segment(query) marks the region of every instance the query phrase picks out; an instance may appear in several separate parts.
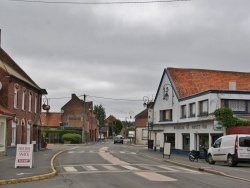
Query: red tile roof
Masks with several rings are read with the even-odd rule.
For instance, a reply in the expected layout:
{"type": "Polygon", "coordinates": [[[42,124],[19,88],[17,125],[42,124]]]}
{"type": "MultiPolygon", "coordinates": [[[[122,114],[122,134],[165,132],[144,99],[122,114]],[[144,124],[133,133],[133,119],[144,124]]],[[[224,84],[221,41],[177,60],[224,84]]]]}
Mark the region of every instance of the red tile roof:
{"type": "Polygon", "coordinates": [[[182,98],[205,91],[210,90],[229,90],[229,82],[232,81],[236,83],[236,90],[245,91],[250,91],[250,73],[238,72],[234,72],[214,70],[197,69],[167,68],[167,73],[173,85],[176,89],[177,93],[178,91],[179,98],[182,98]]]}
{"type": "Polygon", "coordinates": [[[61,118],[61,113],[51,112],[42,112],[40,116],[41,118],[41,120],[42,126],[46,126],[55,127],[60,126],[61,118]]]}

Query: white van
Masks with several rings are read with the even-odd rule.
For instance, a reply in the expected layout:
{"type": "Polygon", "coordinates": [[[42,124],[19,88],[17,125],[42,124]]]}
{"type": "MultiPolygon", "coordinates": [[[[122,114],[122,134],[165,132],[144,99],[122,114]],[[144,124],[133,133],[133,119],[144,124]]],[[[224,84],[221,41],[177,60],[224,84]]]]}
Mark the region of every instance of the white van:
{"type": "Polygon", "coordinates": [[[238,162],[239,163],[246,163],[250,162],[250,135],[248,134],[237,134],[233,135],[226,135],[221,137],[217,139],[210,149],[208,151],[208,160],[209,164],[215,164],[215,162],[227,162],[229,166],[236,166],[238,162]]]}

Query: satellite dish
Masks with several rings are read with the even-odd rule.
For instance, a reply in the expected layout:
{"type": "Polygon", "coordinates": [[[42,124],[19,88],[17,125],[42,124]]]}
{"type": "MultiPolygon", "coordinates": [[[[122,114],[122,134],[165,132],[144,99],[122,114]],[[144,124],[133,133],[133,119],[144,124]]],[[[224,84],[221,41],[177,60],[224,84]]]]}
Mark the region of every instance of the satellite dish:
{"type": "Polygon", "coordinates": [[[2,88],[2,83],[0,81],[0,91],[2,88]]]}

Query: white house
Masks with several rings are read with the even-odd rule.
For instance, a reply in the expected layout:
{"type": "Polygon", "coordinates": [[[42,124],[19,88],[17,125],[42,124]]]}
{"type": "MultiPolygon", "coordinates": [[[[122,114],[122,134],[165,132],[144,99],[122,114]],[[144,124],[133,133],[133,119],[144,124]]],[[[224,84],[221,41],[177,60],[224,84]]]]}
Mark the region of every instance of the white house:
{"type": "Polygon", "coordinates": [[[193,149],[198,150],[200,145],[208,147],[219,137],[227,133],[226,132],[225,128],[215,121],[215,118],[213,114],[215,110],[221,107],[228,107],[232,109],[235,115],[247,117],[250,116],[250,73],[195,69],[166,68],[168,69],[164,69],[156,95],[153,111],[154,111],[153,126],[152,130],[150,132],[151,139],[153,139],[156,147],[160,147],[160,151],[163,151],[164,143],[166,142],[170,142],[172,152],[179,153],[186,153],[193,149]]]}

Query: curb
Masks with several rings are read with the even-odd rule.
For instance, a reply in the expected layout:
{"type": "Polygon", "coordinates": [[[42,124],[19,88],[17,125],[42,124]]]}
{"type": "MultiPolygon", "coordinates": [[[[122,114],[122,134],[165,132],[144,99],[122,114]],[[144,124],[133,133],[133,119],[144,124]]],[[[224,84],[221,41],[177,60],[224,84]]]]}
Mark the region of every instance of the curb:
{"type": "Polygon", "coordinates": [[[37,181],[51,178],[57,175],[57,172],[54,167],[54,162],[55,158],[62,154],[63,153],[67,151],[68,150],[63,150],[59,152],[54,155],[51,159],[50,166],[51,166],[52,172],[45,174],[34,176],[22,178],[12,179],[4,180],[0,180],[0,185],[14,184],[26,182],[37,181]]]}
{"type": "Polygon", "coordinates": [[[203,168],[185,164],[173,161],[167,160],[161,159],[163,160],[147,155],[148,154],[144,154],[137,150],[137,153],[143,156],[145,156],[152,159],[156,160],[161,161],[172,164],[183,167],[196,170],[199,171],[200,171],[216,175],[218,175],[226,177],[233,179],[239,180],[247,182],[250,182],[250,180],[248,179],[246,179],[234,176],[229,175],[219,171],[203,168]]]}

